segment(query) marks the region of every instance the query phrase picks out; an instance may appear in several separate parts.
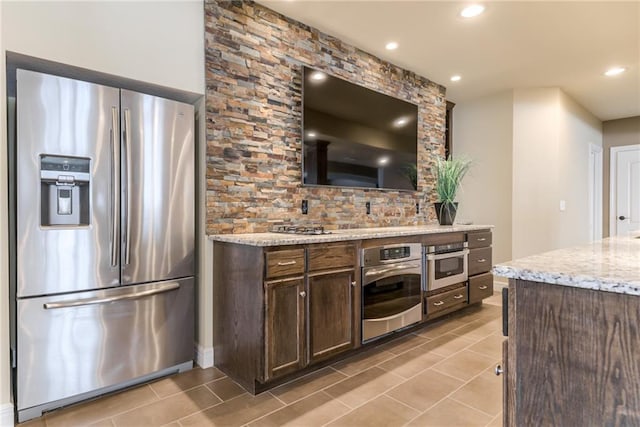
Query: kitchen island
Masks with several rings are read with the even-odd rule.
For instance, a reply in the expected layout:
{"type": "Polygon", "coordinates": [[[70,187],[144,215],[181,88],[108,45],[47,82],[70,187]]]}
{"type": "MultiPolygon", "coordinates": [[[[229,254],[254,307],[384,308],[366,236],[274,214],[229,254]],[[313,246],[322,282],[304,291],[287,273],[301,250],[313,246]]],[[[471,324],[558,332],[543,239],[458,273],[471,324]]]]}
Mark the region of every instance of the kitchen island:
{"type": "Polygon", "coordinates": [[[493,274],[509,278],[508,317],[508,337],[503,346],[504,402],[504,426],[550,425],[567,426],[640,425],[640,304],[640,238],[632,236],[610,238],[582,246],[558,250],[521,259],[494,267],[493,274]]]}

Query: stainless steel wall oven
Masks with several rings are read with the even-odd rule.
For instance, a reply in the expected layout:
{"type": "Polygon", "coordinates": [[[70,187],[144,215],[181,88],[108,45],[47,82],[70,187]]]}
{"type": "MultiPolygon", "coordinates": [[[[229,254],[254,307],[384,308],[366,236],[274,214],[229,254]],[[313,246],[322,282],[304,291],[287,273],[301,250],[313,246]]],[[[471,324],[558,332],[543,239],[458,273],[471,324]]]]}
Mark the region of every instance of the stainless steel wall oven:
{"type": "Polygon", "coordinates": [[[468,255],[467,242],[461,242],[448,244],[432,246],[427,246],[425,252],[425,280],[427,291],[431,291],[435,290],[466,281],[468,278],[468,255]]]}
{"type": "Polygon", "coordinates": [[[362,341],[366,342],[390,333],[421,321],[422,315],[422,301],[421,297],[422,285],[422,247],[420,243],[398,244],[362,249],[362,341]]]}

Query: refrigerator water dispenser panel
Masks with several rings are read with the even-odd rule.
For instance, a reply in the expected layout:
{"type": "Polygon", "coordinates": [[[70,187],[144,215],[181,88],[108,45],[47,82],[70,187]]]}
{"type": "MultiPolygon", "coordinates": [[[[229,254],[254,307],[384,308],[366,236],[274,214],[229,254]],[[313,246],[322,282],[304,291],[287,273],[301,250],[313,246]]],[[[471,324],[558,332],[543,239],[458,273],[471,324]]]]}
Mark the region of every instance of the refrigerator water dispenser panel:
{"type": "Polygon", "coordinates": [[[46,154],[40,156],[41,200],[41,226],[86,226],[90,224],[90,159],[78,157],[66,157],[46,154]]]}

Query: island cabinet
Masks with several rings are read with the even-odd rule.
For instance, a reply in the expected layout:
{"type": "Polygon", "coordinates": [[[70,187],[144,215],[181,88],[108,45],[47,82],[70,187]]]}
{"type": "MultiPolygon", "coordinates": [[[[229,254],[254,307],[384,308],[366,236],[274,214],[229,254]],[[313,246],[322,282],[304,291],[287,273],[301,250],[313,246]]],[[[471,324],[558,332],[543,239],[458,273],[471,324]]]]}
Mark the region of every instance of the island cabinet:
{"type": "Polygon", "coordinates": [[[357,267],[356,245],[352,243],[338,243],[266,248],[219,242],[214,247],[214,341],[216,365],[252,393],[260,392],[287,375],[294,373],[351,349],[356,345],[355,337],[359,331],[353,320],[359,313],[356,301],[358,283],[355,272],[357,267]]]}
{"type": "Polygon", "coordinates": [[[504,426],[640,426],[640,309],[640,296],[528,281],[510,279],[509,289],[508,340],[505,347],[504,372],[504,426]]]}

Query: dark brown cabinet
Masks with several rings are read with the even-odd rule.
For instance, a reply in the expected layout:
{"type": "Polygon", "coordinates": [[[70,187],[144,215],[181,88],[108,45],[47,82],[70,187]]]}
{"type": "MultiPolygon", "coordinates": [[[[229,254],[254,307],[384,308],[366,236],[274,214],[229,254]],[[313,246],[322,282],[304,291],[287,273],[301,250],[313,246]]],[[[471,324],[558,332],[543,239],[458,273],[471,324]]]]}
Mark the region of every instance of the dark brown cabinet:
{"type": "Polygon", "coordinates": [[[265,283],[265,308],[266,312],[265,325],[265,380],[296,371],[304,366],[305,304],[306,295],[303,277],[291,278],[265,283]]]}
{"type": "Polygon", "coordinates": [[[354,272],[353,267],[346,270],[309,275],[308,281],[309,295],[309,363],[315,363],[354,347],[354,337],[352,323],[354,305],[353,290],[355,286],[354,272]]]}
{"type": "Polygon", "coordinates": [[[493,276],[490,272],[492,268],[492,232],[489,230],[481,230],[467,233],[467,239],[469,251],[468,260],[468,273],[469,277],[468,284],[468,303],[472,304],[480,302],[484,299],[493,295],[493,276]]]}
{"type": "Polygon", "coordinates": [[[219,243],[214,246],[214,263],[217,267],[214,274],[214,345],[216,353],[216,366],[252,393],[257,393],[312,364],[323,361],[351,349],[356,345],[354,320],[357,308],[355,302],[358,295],[356,287],[357,249],[354,243],[321,244],[274,247],[259,247],[227,243],[219,243]]]}
{"type": "Polygon", "coordinates": [[[370,345],[362,342],[362,309],[361,268],[358,255],[362,248],[408,242],[431,246],[468,240],[471,254],[477,254],[476,264],[480,266],[474,270],[468,281],[450,286],[439,291],[422,292],[424,307],[422,322],[426,322],[463,308],[492,294],[491,257],[491,230],[485,229],[474,232],[437,233],[419,236],[276,246],[256,246],[249,244],[216,242],[214,246],[214,260],[213,309],[215,365],[251,393],[258,393],[317,367],[322,366],[359,347],[370,345]]]}

